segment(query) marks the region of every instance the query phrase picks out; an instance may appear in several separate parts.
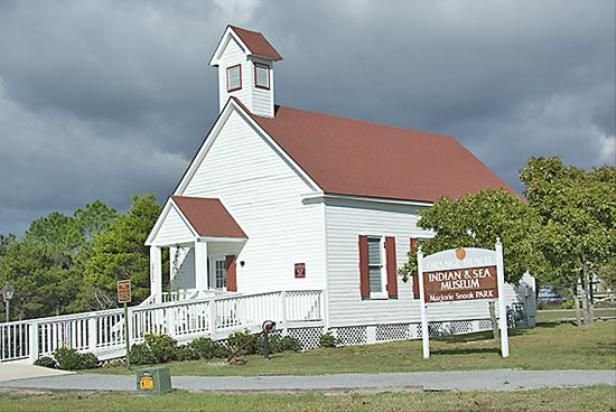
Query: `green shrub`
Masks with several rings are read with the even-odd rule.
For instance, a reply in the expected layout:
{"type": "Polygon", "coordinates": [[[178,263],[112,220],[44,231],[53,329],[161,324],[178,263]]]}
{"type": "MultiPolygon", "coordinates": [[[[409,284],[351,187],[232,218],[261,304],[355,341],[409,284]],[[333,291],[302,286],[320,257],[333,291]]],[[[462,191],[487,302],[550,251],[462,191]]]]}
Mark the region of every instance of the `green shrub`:
{"type": "Polygon", "coordinates": [[[144,338],[146,343],[150,349],[157,360],[157,363],[163,363],[167,362],[176,358],[177,346],[177,341],[171,337],[167,335],[147,334],[144,338]]]}
{"type": "Polygon", "coordinates": [[[99,363],[98,359],[93,353],[79,353],[76,349],[65,347],[61,347],[52,353],[57,363],[57,368],[65,370],[75,370],[96,368],[99,363]]]}
{"type": "Polygon", "coordinates": [[[338,339],[330,332],[328,332],[320,336],[319,342],[319,346],[323,348],[326,348],[337,347],[340,343],[339,339],[338,339]]]}
{"type": "Polygon", "coordinates": [[[80,368],[78,369],[93,369],[98,367],[99,365],[99,361],[97,357],[92,353],[87,352],[89,353],[84,353],[80,354],[80,368]]]}
{"type": "Polygon", "coordinates": [[[231,352],[235,352],[238,348],[245,344],[246,345],[241,352],[240,355],[249,355],[261,353],[262,348],[262,344],[260,348],[257,341],[248,330],[236,332],[230,335],[227,340],[231,352]]]}
{"type": "Polygon", "coordinates": [[[561,303],[561,308],[564,309],[574,309],[575,307],[575,301],[571,299],[572,300],[567,300],[561,303]]]}
{"type": "Polygon", "coordinates": [[[200,357],[198,352],[190,345],[182,345],[177,347],[176,356],[177,360],[182,361],[194,360],[198,360],[200,357]]]}
{"type": "MultiPolygon", "coordinates": [[[[282,336],[278,334],[269,335],[270,353],[276,353],[292,351],[296,352],[301,351],[301,345],[298,340],[290,336],[282,336]]],[[[264,339],[263,335],[259,335],[256,339],[254,345],[255,346],[254,350],[256,354],[262,354],[263,350],[263,345],[264,339]]]]}
{"type": "Polygon", "coordinates": [[[222,358],[226,357],[229,353],[228,349],[224,345],[209,338],[201,337],[203,338],[198,338],[192,341],[190,345],[197,353],[200,358],[205,359],[218,358],[222,358]]]}
{"type": "Polygon", "coordinates": [[[34,362],[34,365],[49,368],[57,368],[57,362],[52,358],[47,356],[43,356],[39,358],[34,362]]]}
{"type": "Polygon", "coordinates": [[[281,352],[288,352],[286,351],[298,352],[301,350],[301,346],[298,340],[294,338],[291,336],[285,336],[281,338],[280,337],[278,344],[278,351],[281,352]]]}
{"type": "Polygon", "coordinates": [[[131,364],[136,365],[149,365],[158,363],[156,357],[148,345],[144,343],[136,344],[131,347],[128,358],[131,364]]]}

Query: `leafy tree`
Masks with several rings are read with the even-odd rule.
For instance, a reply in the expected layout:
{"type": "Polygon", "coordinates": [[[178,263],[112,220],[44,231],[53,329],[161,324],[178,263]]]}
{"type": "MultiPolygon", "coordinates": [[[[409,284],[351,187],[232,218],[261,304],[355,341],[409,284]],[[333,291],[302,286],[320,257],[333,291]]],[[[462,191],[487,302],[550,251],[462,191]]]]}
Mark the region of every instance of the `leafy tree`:
{"type": "Polygon", "coordinates": [[[612,293],[616,292],[616,256],[613,256],[605,262],[599,265],[597,269],[598,276],[600,277],[601,281],[605,287],[611,289],[612,293]]]}
{"type": "Polygon", "coordinates": [[[3,236],[0,240],[0,258],[0,283],[12,283],[16,290],[11,306],[13,315],[20,318],[44,317],[82,308],[75,305],[75,299],[82,284],[83,274],[77,257],[83,255],[84,250],[88,248],[88,236],[103,227],[112,217],[115,212],[98,200],[75,212],[75,216],[68,216],[58,212],[54,212],[33,221],[21,240],[16,240],[14,236],[3,236]]]}
{"type": "Polygon", "coordinates": [[[573,167],[565,167],[559,157],[545,158],[540,157],[530,159],[520,176],[522,181],[526,184],[526,194],[529,204],[539,215],[541,223],[537,238],[538,247],[553,270],[545,276],[546,280],[559,285],[566,286],[575,294],[579,280],[583,289],[582,299],[584,310],[585,323],[592,322],[592,307],[589,297],[589,286],[592,272],[596,271],[616,253],[616,167],[603,167],[588,171],[573,167]]]}
{"type": "Polygon", "coordinates": [[[91,245],[91,255],[85,265],[85,289],[89,295],[87,299],[91,308],[96,309],[115,306],[115,299],[116,281],[130,279],[132,284],[132,289],[134,301],[138,302],[149,296],[149,249],[143,244],[162,209],[152,194],[132,196],[132,204],[126,214],[118,216],[107,229],[95,235],[91,245]]]}
{"type": "Polygon", "coordinates": [[[118,216],[118,211],[110,207],[100,200],[95,200],[84,207],[76,210],[74,214],[75,220],[76,218],[81,233],[87,241],[91,240],[95,234],[107,229],[113,220],[118,216]]]}
{"type": "Polygon", "coordinates": [[[74,219],[59,212],[53,212],[48,215],[33,221],[22,240],[12,242],[0,264],[0,279],[5,283],[12,283],[16,290],[12,304],[13,312],[20,318],[47,316],[61,312],[77,291],[79,283],[74,281],[71,273],[72,259],[79,249],[82,239],[74,219]]]}
{"type": "MultiPolygon", "coordinates": [[[[461,247],[475,247],[493,249],[497,238],[500,237],[503,244],[505,273],[505,279],[509,282],[517,282],[527,270],[536,273],[543,271],[544,263],[541,255],[535,251],[533,234],[538,230],[539,218],[521,199],[506,191],[490,189],[476,194],[469,194],[457,200],[442,198],[431,207],[421,211],[418,226],[436,232],[435,237],[421,241],[422,252],[428,255],[444,250],[461,247]]],[[[412,253],[409,262],[399,271],[404,277],[417,272],[415,253],[412,253]]]]}
{"type": "Polygon", "coordinates": [[[0,234],[0,259],[8,253],[8,249],[10,248],[11,244],[15,242],[16,241],[16,237],[12,234],[4,235],[0,234]]]}

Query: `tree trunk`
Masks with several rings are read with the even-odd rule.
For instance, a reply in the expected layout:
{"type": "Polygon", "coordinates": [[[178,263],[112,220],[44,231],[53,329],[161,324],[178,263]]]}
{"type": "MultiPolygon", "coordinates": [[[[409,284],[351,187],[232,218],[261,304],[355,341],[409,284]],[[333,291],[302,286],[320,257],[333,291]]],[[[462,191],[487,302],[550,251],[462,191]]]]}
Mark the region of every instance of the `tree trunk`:
{"type": "Polygon", "coordinates": [[[588,320],[588,324],[593,324],[593,306],[591,297],[592,281],[591,275],[588,269],[588,265],[584,262],[582,266],[583,267],[585,283],[585,295],[587,304],[586,309],[586,317],[588,320]]]}
{"type": "Polygon", "coordinates": [[[489,310],[490,318],[492,323],[493,333],[494,339],[500,339],[500,332],[496,316],[495,307],[495,302],[490,300],[489,305],[489,310]]]}
{"type": "Polygon", "coordinates": [[[575,306],[576,321],[576,325],[579,327],[582,326],[581,311],[579,299],[577,293],[577,288],[571,288],[570,291],[573,297],[575,306]]]}
{"type": "Polygon", "coordinates": [[[580,283],[582,290],[582,309],[583,313],[584,325],[588,325],[590,324],[590,320],[588,316],[588,297],[586,281],[584,274],[582,273],[580,277],[581,279],[581,283],[580,283]]]}

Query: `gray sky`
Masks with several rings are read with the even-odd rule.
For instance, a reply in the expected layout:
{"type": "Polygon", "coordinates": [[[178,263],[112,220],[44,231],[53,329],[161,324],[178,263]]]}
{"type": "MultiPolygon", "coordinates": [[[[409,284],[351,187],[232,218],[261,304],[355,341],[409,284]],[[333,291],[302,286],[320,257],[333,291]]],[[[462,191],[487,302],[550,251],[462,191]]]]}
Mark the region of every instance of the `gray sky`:
{"type": "Polygon", "coordinates": [[[454,135],[510,184],[520,189],[517,175],[530,155],[561,156],[566,163],[584,167],[616,163],[616,27],[616,4],[613,0],[503,1],[330,1],[228,1],[22,1],[0,0],[0,233],[22,233],[33,219],[55,210],[68,213],[97,198],[125,210],[133,193],[155,192],[161,201],[171,193],[218,112],[216,70],[208,66],[209,59],[227,23],[262,31],[285,58],[276,65],[276,102],[291,106],[454,135]]]}

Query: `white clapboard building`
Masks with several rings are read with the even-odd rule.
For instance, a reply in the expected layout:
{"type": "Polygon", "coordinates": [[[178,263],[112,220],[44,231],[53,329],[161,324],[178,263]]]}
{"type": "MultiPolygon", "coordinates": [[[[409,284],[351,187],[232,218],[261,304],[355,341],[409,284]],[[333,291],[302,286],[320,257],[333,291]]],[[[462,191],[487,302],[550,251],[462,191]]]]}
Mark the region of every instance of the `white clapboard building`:
{"type": "MultiPolygon", "coordinates": [[[[487,188],[510,188],[453,137],[377,124],[283,106],[275,103],[274,63],[283,58],[262,34],[228,25],[209,63],[218,70],[219,114],[160,215],[146,242],[151,256],[151,297],[128,310],[129,329],[126,336],[124,310],[116,309],[0,324],[0,361],[19,360],[33,361],[63,345],[94,353],[103,360],[124,355],[127,338],[130,344],[142,341],[146,333],[166,333],[182,343],[204,335],[223,340],[232,332],[247,329],[257,332],[264,320],[275,320],[279,331],[297,338],[305,348],[316,347],[321,334],[331,331],[344,344],[359,344],[420,337],[420,301],[413,281],[403,282],[396,270],[407,261],[409,250],[417,240],[434,235],[417,227],[418,213],[444,195],[453,198],[487,188]],[[162,279],[162,249],[169,248],[170,279],[162,279]]],[[[492,328],[487,301],[432,304],[429,315],[431,335],[463,333],[492,328]]],[[[535,283],[527,274],[519,285],[506,285],[505,295],[508,307],[522,309],[518,322],[533,326],[535,313],[535,283]]]]}
{"type": "MultiPolygon", "coordinates": [[[[181,296],[205,296],[209,293],[239,295],[269,292],[313,291],[319,294],[322,316],[317,335],[325,328],[333,330],[343,342],[354,343],[414,337],[419,319],[419,299],[413,295],[412,282],[404,283],[396,270],[407,261],[411,241],[434,235],[417,227],[418,213],[442,196],[456,197],[487,188],[512,189],[453,137],[377,124],[278,105],[275,99],[274,64],[283,58],[262,34],[228,25],[209,63],[218,70],[219,114],[146,241],[151,250],[153,300],[163,299],[160,259],[162,247],[171,249],[170,288],[181,296]]],[[[458,333],[489,327],[487,302],[442,304],[430,317],[444,322],[462,321],[442,326],[458,333]]],[[[524,303],[527,317],[534,317],[534,285],[528,276],[520,287],[507,287],[508,303],[524,303]]]]}

